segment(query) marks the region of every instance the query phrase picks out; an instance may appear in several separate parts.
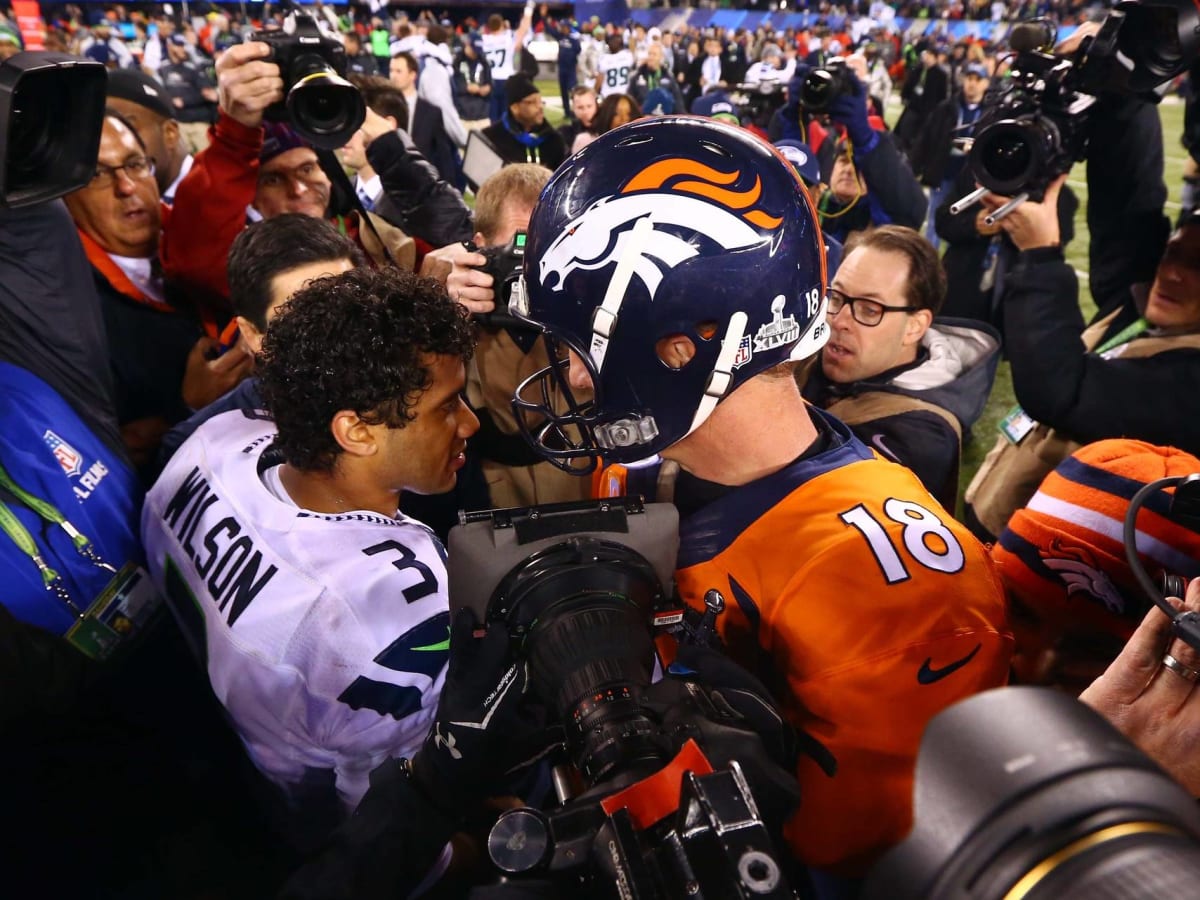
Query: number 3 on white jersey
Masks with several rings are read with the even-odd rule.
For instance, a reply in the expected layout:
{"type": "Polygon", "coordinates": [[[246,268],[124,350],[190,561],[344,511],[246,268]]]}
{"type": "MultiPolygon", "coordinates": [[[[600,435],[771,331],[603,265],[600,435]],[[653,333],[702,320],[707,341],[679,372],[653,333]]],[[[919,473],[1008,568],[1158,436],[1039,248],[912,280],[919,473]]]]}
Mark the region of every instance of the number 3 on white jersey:
{"type": "MultiPolygon", "coordinates": [[[[916,503],[890,498],[883,504],[884,515],[903,527],[902,538],[907,553],[918,563],[924,567],[949,574],[962,570],[965,559],[963,548],[955,536],[937,515],[916,503]]],[[[844,523],[857,529],[866,540],[888,584],[896,584],[907,580],[911,577],[900,554],[884,527],[864,506],[860,504],[838,515],[844,523]]]]}

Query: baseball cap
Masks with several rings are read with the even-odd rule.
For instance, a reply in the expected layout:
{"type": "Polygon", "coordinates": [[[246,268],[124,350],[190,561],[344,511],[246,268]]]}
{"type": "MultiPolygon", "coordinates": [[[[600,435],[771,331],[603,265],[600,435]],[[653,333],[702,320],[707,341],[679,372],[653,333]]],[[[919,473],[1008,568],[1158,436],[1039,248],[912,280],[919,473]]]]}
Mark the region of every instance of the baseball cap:
{"type": "Polygon", "coordinates": [[[107,96],[128,101],[144,107],[165,119],[175,119],[175,113],[163,86],[153,77],[139,70],[129,69],[119,69],[109,72],[107,86],[107,96]]]}
{"type": "Polygon", "coordinates": [[[592,33],[593,37],[597,39],[601,39],[605,37],[606,33],[604,27],[599,25],[594,28],[592,33]]]}
{"type": "Polygon", "coordinates": [[[188,43],[186,39],[182,34],[174,33],[168,38],[168,42],[173,45],[182,47],[186,47],[188,43]]]}
{"type": "Polygon", "coordinates": [[[803,142],[792,139],[782,139],[775,142],[775,146],[781,155],[793,166],[804,182],[810,185],[816,185],[820,183],[820,167],[816,156],[808,145],[803,142]]]}
{"type": "Polygon", "coordinates": [[[985,66],[979,63],[971,63],[966,66],[964,70],[964,75],[971,75],[986,79],[990,78],[989,74],[985,66]]]}
{"type": "Polygon", "coordinates": [[[264,138],[262,148],[260,152],[260,164],[264,164],[281,154],[292,149],[311,146],[292,129],[286,125],[278,122],[264,122],[264,138]]]}

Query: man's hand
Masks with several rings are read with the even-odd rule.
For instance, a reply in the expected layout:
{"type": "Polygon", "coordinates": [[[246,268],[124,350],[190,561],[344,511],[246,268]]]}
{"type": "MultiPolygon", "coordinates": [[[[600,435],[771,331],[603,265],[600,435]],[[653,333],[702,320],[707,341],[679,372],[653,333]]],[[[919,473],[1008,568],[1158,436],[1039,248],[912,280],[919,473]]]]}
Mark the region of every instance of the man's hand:
{"type": "Polygon", "coordinates": [[[216,64],[219,108],[247,128],[261,127],[264,112],[270,105],[283,100],[283,80],[277,64],[265,60],[271,53],[269,45],[261,42],[252,42],[233,46],[220,57],[216,64]]]}
{"type": "Polygon", "coordinates": [[[376,138],[397,130],[392,122],[370,109],[370,107],[366,107],[366,116],[360,130],[363,137],[364,149],[372,143],[376,138]]]}
{"type": "Polygon", "coordinates": [[[488,262],[482,254],[470,251],[461,243],[455,243],[432,251],[425,256],[419,274],[444,282],[450,297],[472,313],[489,313],[495,309],[495,299],[492,276],[475,268],[488,262]]]}
{"type": "MultiPolygon", "coordinates": [[[[1007,232],[1018,249],[1024,251],[1038,248],[1059,246],[1061,242],[1058,214],[1058,200],[1061,189],[1067,178],[1065,173],[1050,183],[1041,202],[1024,201],[998,223],[1000,228],[1007,232]]],[[[989,213],[1008,202],[1009,198],[989,192],[981,201],[989,213]]]]}
{"type": "Polygon", "coordinates": [[[240,337],[234,345],[219,356],[212,357],[219,344],[205,335],[200,338],[189,353],[182,388],[182,398],[189,409],[198,410],[208,405],[225,394],[253,371],[253,357],[240,337]]]}
{"type": "MultiPolygon", "coordinates": [[[[1195,690],[1196,681],[1186,676],[1187,671],[1200,672],[1200,654],[1183,641],[1171,636],[1169,618],[1156,607],[1149,611],[1120,654],[1101,676],[1081,694],[1080,699],[1103,715],[1127,737],[1175,778],[1194,796],[1200,796],[1200,756],[1195,749],[1200,739],[1200,691],[1195,690]],[[1162,660],[1169,653],[1184,669],[1184,675],[1165,667],[1162,660]]],[[[1186,594],[1186,603],[1171,597],[1168,601],[1177,608],[1200,611],[1200,579],[1192,579],[1186,594]]]]}
{"type": "Polygon", "coordinates": [[[986,208],[981,208],[976,215],[975,223],[975,227],[978,234],[985,237],[990,237],[999,233],[1002,229],[1001,223],[996,223],[988,225],[985,220],[988,215],[990,215],[990,210],[986,208]]]}
{"type": "Polygon", "coordinates": [[[844,126],[847,134],[856,148],[869,148],[876,136],[868,121],[868,100],[863,82],[855,75],[852,69],[848,67],[846,72],[848,82],[852,83],[852,89],[834,98],[828,107],[828,112],[832,120],[844,126]]]}
{"type": "Polygon", "coordinates": [[[541,731],[521,709],[527,686],[526,664],[514,658],[507,629],[500,621],[484,627],[469,609],[460,609],[451,628],[449,666],[433,726],[428,737],[412,761],[413,779],[427,798],[446,809],[461,813],[473,802],[483,800],[513,765],[523,761],[532,744],[526,739],[541,731]]]}
{"type": "Polygon", "coordinates": [[[1078,27],[1070,36],[1054,46],[1054,53],[1059,56],[1067,56],[1073,53],[1078,49],[1084,38],[1093,36],[1098,33],[1102,24],[1098,22],[1086,22],[1078,27]]]}

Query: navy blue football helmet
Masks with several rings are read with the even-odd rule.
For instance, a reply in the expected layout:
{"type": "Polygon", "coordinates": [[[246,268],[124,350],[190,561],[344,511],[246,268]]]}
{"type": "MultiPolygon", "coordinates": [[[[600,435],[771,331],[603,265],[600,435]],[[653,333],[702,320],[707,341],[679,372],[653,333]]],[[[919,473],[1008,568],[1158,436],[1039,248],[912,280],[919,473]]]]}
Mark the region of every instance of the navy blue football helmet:
{"type": "Polygon", "coordinates": [[[571,472],[590,473],[600,458],[624,464],[652,457],[701,426],[719,402],[749,379],[785,361],[807,359],[827,341],[823,242],[814,211],[794,169],[768,144],[741,128],[697,116],[665,116],[639,120],[605,134],[564,163],[544,189],[530,219],[523,277],[510,302],[510,311],[541,329],[550,364],[520,384],[512,405],[522,432],[539,454],[571,472]],[[686,335],[695,345],[695,356],[678,370],[659,358],[657,344],[674,335],[686,335]],[[587,365],[593,388],[588,398],[571,389],[566,377],[572,351],[587,365]]]}

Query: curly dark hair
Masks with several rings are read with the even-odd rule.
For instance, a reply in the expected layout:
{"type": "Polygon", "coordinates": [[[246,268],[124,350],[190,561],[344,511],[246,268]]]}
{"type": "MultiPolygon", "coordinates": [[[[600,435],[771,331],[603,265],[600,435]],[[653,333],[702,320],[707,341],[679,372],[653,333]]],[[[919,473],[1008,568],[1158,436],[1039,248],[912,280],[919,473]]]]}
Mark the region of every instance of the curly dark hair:
{"type": "Polygon", "coordinates": [[[301,471],[331,471],[342,450],[330,431],[330,421],[339,410],[352,409],[366,422],[400,429],[413,419],[412,408],[433,381],[421,358],[427,354],[454,355],[469,360],[474,348],[469,316],[460,305],[450,300],[442,283],[391,268],[358,268],[314,281],[293,295],[279,310],[268,329],[256,364],[263,396],[278,428],[277,444],[287,462],[301,471]]]}

